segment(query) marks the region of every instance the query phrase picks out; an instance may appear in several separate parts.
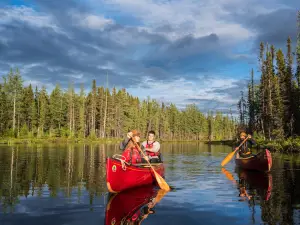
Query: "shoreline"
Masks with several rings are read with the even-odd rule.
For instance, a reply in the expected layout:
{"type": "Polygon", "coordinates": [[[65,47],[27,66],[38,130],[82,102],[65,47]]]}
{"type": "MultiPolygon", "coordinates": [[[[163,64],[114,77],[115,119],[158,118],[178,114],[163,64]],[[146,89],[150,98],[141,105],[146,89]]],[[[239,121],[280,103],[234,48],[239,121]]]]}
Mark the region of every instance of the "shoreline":
{"type": "MultiPolygon", "coordinates": [[[[284,153],[293,152],[300,153],[300,137],[296,137],[294,138],[290,138],[282,140],[271,140],[273,141],[266,140],[262,140],[256,139],[257,145],[252,148],[256,149],[266,149],[266,148],[272,152],[280,152],[284,153]]],[[[233,146],[237,142],[234,140],[225,140],[223,141],[214,141],[208,142],[210,141],[204,142],[207,144],[218,145],[222,145],[233,146]]]]}
{"type": "MultiPolygon", "coordinates": [[[[0,138],[0,144],[45,144],[49,143],[56,144],[81,143],[90,144],[94,143],[103,144],[117,144],[121,142],[123,138],[64,138],[58,137],[60,138],[0,138]]],[[[272,140],[274,141],[262,140],[256,139],[257,145],[253,147],[257,149],[262,149],[266,148],[274,152],[276,151],[281,152],[300,152],[300,136],[295,138],[291,138],[283,140],[272,140]]],[[[237,140],[217,140],[213,141],[203,140],[157,140],[161,143],[194,143],[196,142],[214,145],[221,145],[234,146],[237,140]]]]}

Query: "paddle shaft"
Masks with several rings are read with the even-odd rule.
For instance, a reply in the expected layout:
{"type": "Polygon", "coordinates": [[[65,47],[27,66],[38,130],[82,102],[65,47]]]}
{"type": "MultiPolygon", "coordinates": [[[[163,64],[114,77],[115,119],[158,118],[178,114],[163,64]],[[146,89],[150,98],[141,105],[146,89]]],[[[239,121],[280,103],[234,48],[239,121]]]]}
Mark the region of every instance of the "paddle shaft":
{"type": "Polygon", "coordinates": [[[240,144],[236,150],[237,151],[246,141],[249,137],[248,135],[246,139],[245,137],[245,140],[240,144]]]}
{"type": "Polygon", "coordinates": [[[135,145],[145,158],[145,159],[149,165],[152,169],[153,170],[154,170],[151,164],[146,157],[147,157],[136,142],[131,136],[131,139],[135,145]]]}
{"type": "Polygon", "coordinates": [[[155,176],[157,182],[161,188],[162,189],[166,190],[167,191],[171,190],[170,189],[169,185],[166,182],[154,169],[151,164],[147,158],[147,157],[136,142],[132,137],[130,137],[133,142],[138,149],[140,151],[147,162],[152,170],[155,176]]]}
{"type": "Polygon", "coordinates": [[[225,158],[221,163],[221,166],[224,166],[230,161],[237,151],[245,142],[249,137],[249,136],[246,138],[245,139],[236,149],[236,150],[228,154],[225,158]]]}

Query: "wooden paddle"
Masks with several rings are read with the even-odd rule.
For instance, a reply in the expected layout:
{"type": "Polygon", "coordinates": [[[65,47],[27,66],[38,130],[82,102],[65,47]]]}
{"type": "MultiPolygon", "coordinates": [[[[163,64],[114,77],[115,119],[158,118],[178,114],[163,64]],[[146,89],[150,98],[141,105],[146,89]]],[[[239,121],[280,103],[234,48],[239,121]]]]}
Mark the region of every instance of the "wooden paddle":
{"type": "Polygon", "coordinates": [[[151,164],[146,157],[146,156],[142,150],[141,150],[139,146],[131,136],[131,139],[138,149],[142,154],[145,158],[145,159],[148,163],[152,170],[155,176],[157,182],[160,188],[166,191],[170,191],[171,190],[169,186],[166,182],[154,169],[151,164]]]}
{"type": "Polygon", "coordinates": [[[221,166],[225,166],[232,158],[238,150],[245,142],[249,137],[248,135],[248,137],[244,139],[244,141],[240,144],[236,150],[228,154],[225,159],[221,162],[221,166]]]}

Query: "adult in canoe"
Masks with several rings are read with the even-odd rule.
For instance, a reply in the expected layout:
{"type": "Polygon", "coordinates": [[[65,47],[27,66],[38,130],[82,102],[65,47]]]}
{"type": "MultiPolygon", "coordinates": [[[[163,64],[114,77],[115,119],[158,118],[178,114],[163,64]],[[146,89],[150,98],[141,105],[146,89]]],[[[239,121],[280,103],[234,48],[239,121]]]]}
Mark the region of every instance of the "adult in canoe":
{"type": "Polygon", "coordinates": [[[133,164],[143,163],[143,158],[139,150],[134,143],[132,139],[140,146],[140,132],[136,130],[132,130],[132,131],[128,133],[126,137],[120,144],[120,149],[123,150],[122,156],[124,157],[126,162],[133,164]]]}
{"type": "MultiPolygon", "coordinates": [[[[241,158],[245,158],[250,156],[252,155],[252,151],[251,150],[252,146],[256,144],[255,139],[254,141],[251,135],[248,135],[248,138],[240,147],[239,151],[239,155],[241,158]]],[[[245,132],[241,132],[240,135],[240,140],[235,149],[236,150],[237,150],[239,145],[244,141],[247,136],[247,134],[245,132]]]]}
{"type": "Polygon", "coordinates": [[[160,148],[160,144],[159,142],[155,140],[155,132],[151,130],[151,131],[148,132],[148,137],[146,141],[142,142],[142,147],[141,145],[143,152],[144,150],[146,154],[149,158],[149,161],[152,163],[158,163],[162,161],[161,158],[160,148]]]}

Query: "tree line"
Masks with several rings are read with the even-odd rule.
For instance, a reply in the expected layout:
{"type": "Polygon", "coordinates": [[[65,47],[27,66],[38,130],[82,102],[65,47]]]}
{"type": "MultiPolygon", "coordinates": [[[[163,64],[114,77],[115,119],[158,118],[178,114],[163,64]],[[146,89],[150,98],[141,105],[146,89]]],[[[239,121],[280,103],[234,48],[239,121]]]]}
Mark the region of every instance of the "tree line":
{"type": "Polygon", "coordinates": [[[238,103],[238,107],[240,116],[239,121],[241,127],[246,129],[251,133],[256,133],[270,140],[288,138],[300,135],[300,10],[298,13],[298,30],[296,51],[293,53],[291,36],[287,38],[286,47],[286,55],[281,48],[276,49],[274,45],[268,45],[268,43],[260,43],[259,64],[259,68],[261,75],[259,84],[254,84],[254,70],[251,71],[251,79],[248,85],[247,99],[242,92],[241,97],[238,103]],[[296,69],[293,68],[295,57],[296,54],[296,69]]]}
{"type": "Polygon", "coordinates": [[[83,84],[79,93],[75,93],[73,83],[69,84],[68,90],[64,90],[58,83],[49,95],[44,85],[42,88],[23,85],[23,80],[18,69],[15,70],[11,69],[9,73],[3,77],[3,82],[0,86],[0,136],[5,137],[29,138],[64,137],[73,138],[122,138],[130,129],[139,129],[145,138],[147,131],[152,130],[156,132],[159,139],[168,140],[225,140],[232,139],[235,135],[237,122],[231,114],[224,115],[220,112],[210,112],[206,114],[201,112],[195,104],[187,105],[184,110],[179,110],[173,103],[169,104],[161,103],[153,99],[142,100],[129,94],[125,89],[118,90],[114,87],[110,90],[102,86],[98,87],[94,79],[91,84],[91,91],[86,94],[83,84]]]}

